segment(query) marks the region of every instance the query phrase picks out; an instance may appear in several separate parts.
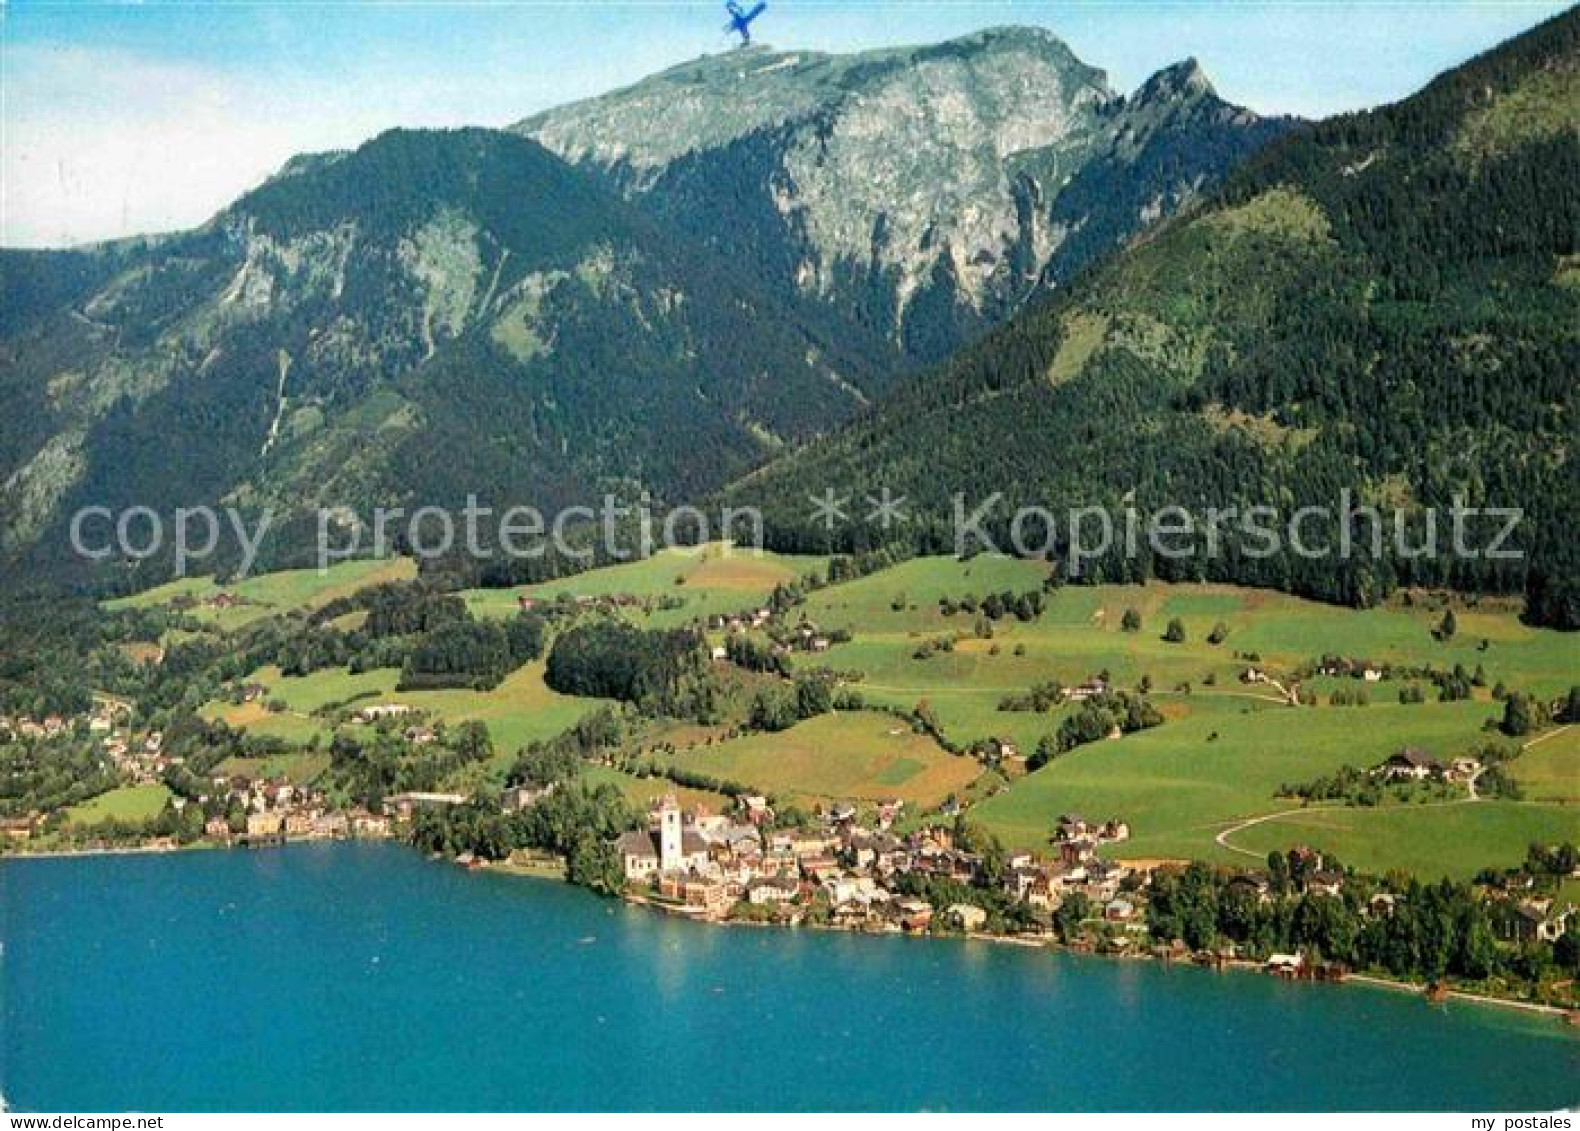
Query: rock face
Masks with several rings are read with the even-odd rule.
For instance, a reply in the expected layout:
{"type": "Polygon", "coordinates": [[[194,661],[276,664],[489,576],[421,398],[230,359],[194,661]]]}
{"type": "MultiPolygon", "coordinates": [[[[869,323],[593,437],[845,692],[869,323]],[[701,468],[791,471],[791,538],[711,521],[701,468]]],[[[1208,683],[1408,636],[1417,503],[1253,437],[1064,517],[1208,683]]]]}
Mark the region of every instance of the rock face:
{"type": "Polygon", "coordinates": [[[1241,157],[1288,127],[1221,102],[1193,60],[1159,73],[1129,100],[1110,90],[1103,72],[1081,62],[1057,37],[1037,28],[1000,28],[934,46],[840,56],[754,47],[681,65],[621,91],[540,114],[513,127],[581,167],[596,170],[625,194],[704,241],[748,258],[790,297],[831,308],[914,360],[934,360],[1018,306],[1031,292],[1057,282],[1194,197],[1241,157]]]}
{"type": "MultiPolygon", "coordinates": [[[[1580,232],[1580,9],[1573,9],[1438,78],[1405,101],[1295,130],[1231,172],[1208,198],[927,372],[901,383],[849,426],[758,471],[724,497],[762,506],[774,548],[865,551],[881,540],[928,552],[952,552],[956,536],[986,529],[999,548],[1012,547],[1016,508],[1037,507],[1056,517],[1021,544],[1039,550],[1048,527],[1058,527],[1052,555],[1097,581],[1210,580],[1284,589],[1330,601],[1368,605],[1398,586],[1442,586],[1479,593],[1525,591],[1530,622],[1580,630],[1580,459],[1574,442],[1580,411],[1580,264],[1575,234],[1580,232]],[[1099,562],[1072,562],[1070,510],[1104,506],[1118,528],[1130,507],[1142,515],[1182,507],[1195,515],[1197,551],[1110,552],[1099,562]],[[1444,527],[1456,507],[1520,508],[1496,554],[1490,524],[1454,550],[1393,537],[1368,547],[1339,500],[1345,491],[1397,530],[1444,527]],[[910,520],[892,525],[824,522],[805,502],[826,489],[887,490],[908,500],[910,520]],[[1210,512],[1247,514],[1266,506],[1290,537],[1265,542],[1241,529],[1211,551],[1210,512]],[[1327,517],[1298,542],[1292,533],[1304,506],[1327,517]]],[[[1107,197],[1121,215],[1172,207],[1142,194],[1117,168],[1179,168],[1168,123],[1224,119],[1198,71],[1188,64],[1161,73],[1128,102],[1105,159],[1080,171],[1053,208],[1078,215],[1072,196],[1107,197]]]]}

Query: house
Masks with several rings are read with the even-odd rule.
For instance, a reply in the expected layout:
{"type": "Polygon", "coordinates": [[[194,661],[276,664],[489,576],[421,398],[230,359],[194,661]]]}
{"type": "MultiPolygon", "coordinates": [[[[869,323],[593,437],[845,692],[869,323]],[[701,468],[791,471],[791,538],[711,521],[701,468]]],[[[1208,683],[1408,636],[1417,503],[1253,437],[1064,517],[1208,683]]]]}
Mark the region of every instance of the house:
{"type": "Polygon", "coordinates": [[[518,610],[522,612],[531,612],[538,606],[538,599],[532,595],[526,594],[518,594],[517,599],[518,610]]]}
{"type": "Polygon", "coordinates": [[[351,827],[353,835],[359,838],[383,838],[390,835],[390,820],[385,816],[364,811],[354,811],[351,817],[351,827]]]}
{"type": "Polygon", "coordinates": [[[213,816],[206,821],[204,827],[204,835],[212,839],[226,841],[230,839],[231,832],[228,820],[223,816],[213,816]]]}
{"type": "Polygon", "coordinates": [[[616,841],[616,851],[622,862],[623,873],[628,883],[651,879],[659,871],[659,853],[656,839],[652,831],[632,831],[621,835],[616,841]]]}
{"type": "Polygon", "coordinates": [[[1060,816],[1055,834],[1055,838],[1060,841],[1071,841],[1086,837],[1090,827],[1086,819],[1078,813],[1068,813],[1060,816]]]}
{"type": "Polygon", "coordinates": [[[1468,782],[1479,774],[1483,768],[1480,760],[1467,756],[1461,756],[1452,761],[1448,775],[1451,781],[1468,782]]]}
{"type": "Polygon", "coordinates": [[[725,884],[717,879],[694,874],[685,879],[681,889],[681,897],[687,907],[700,909],[710,914],[720,914],[727,910],[730,904],[729,894],[725,884]]]}
{"type": "Polygon", "coordinates": [[[1382,775],[1390,780],[1424,780],[1430,777],[1442,775],[1445,769],[1442,763],[1421,749],[1414,747],[1404,747],[1387,759],[1380,768],[1382,775]]]}
{"type": "Polygon", "coordinates": [[[423,726],[414,726],[406,729],[404,733],[405,740],[413,745],[420,746],[431,744],[437,740],[437,734],[433,729],[423,726]]]}
{"type": "Polygon", "coordinates": [[[502,797],[502,808],[504,812],[520,812],[553,793],[556,787],[554,782],[542,787],[532,783],[519,783],[504,790],[502,797]]]}
{"type": "Polygon", "coordinates": [[[1082,838],[1066,840],[1059,843],[1059,852],[1061,861],[1067,864],[1072,865],[1085,863],[1095,858],[1095,842],[1089,839],[1082,838]]]}
{"type": "Polygon", "coordinates": [[[799,894],[799,885],[787,878],[769,877],[751,881],[746,888],[746,900],[753,905],[775,905],[793,902],[799,894]]]}
{"type": "Polygon", "coordinates": [[[1233,877],[1226,883],[1226,889],[1229,893],[1254,898],[1258,904],[1271,903],[1270,884],[1267,878],[1259,874],[1241,874],[1233,877]]]}
{"type": "Polygon", "coordinates": [[[1126,899],[1116,898],[1107,903],[1103,912],[1104,920],[1111,922],[1128,922],[1134,918],[1135,912],[1135,905],[1126,899]]]}
{"type": "Polygon", "coordinates": [[[249,839],[274,839],[283,838],[285,834],[285,818],[278,812],[266,811],[249,814],[247,818],[247,835],[249,839]]]}
{"type": "Polygon", "coordinates": [[[1344,881],[1343,875],[1337,872],[1324,870],[1310,873],[1305,878],[1304,885],[1307,893],[1337,896],[1341,893],[1344,881]]]}
{"type": "Polygon", "coordinates": [[[0,834],[13,841],[25,841],[30,839],[33,833],[34,821],[33,816],[20,816],[9,818],[0,819],[0,834]]]}
{"type": "Polygon", "coordinates": [[[1503,932],[1505,936],[1520,942],[1529,942],[1535,940],[1554,942],[1566,933],[1567,920],[1574,912],[1574,908],[1568,907],[1554,915],[1551,900],[1543,898],[1527,900],[1511,906],[1503,917],[1503,932]]]}
{"type": "Polygon", "coordinates": [[[987,912],[983,909],[970,904],[957,903],[951,905],[946,909],[945,914],[959,923],[962,929],[968,931],[975,931],[980,929],[985,925],[987,918],[987,912]]]}
{"type": "Polygon", "coordinates": [[[1269,972],[1289,976],[1299,973],[1304,967],[1304,957],[1298,953],[1292,954],[1274,953],[1269,955],[1266,964],[1266,968],[1269,972]]]}
{"type": "Polygon", "coordinates": [[[930,925],[934,914],[931,904],[924,900],[916,899],[902,899],[896,905],[897,920],[904,931],[919,932],[926,931],[930,925]]]}
{"type": "Polygon", "coordinates": [[[415,812],[462,804],[468,799],[463,795],[450,793],[407,792],[386,797],[384,804],[385,813],[403,821],[409,821],[415,812]]]}
{"type": "Polygon", "coordinates": [[[360,710],[357,717],[364,723],[373,723],[383,719],[400,717],[410,713],[413,709],[410,705],[394,702],[371,705],[360,710]]]}
{"type": "Polygon", "coordinates": [[[319,814],[312,820],[311,836],[322,839],[345,839],[350,833],[350,820],[344,812],[333,811],[319,814]]]}

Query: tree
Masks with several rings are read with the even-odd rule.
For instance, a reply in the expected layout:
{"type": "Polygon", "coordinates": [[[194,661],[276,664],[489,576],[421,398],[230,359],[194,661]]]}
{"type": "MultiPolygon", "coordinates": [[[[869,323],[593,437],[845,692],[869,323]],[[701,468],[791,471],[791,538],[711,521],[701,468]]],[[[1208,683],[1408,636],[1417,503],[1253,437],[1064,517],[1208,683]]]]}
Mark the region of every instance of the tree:
{"type": "Polygon", "coordinates": [[[1522,736],[1530,733],[1534,726],[1534,715],[1530,701],[1523,693],[1513,693],[1506,699],[1504,714],[1499,728],[1504,734],[1515,737],[1522,736]]]}
{"type": "Polygon", "coordinates": [[[1451,640],[1457,632],[1457,620],[1452,609],[1446,611],[1435,632],[1437,639],[1444,642],[1451,640]]]}
{"type": "Polygon", "coordinates": [[[1213,627],[1207,638],[1208,643],[1214,645],[1221,644],[1229,635],[1229,627],[1224,621],[1217,621],[1213,627]]]}
{"type": "Polygon", "coordinates": [[[1139,611],[1132,607],[1126,609],[1122,616],[1121,627],[1124,632],[1139,632],[1142,626],[1142,618],[1139,611]]]}
{"type": "Polygon", "coordinates": [[[1092,905],[1090,900],[1085,894],[1077,892],[1066,896],[1053,915],[1053,922],[1060,941],[1067,944],[1080,936],[1082,923],[1092,915],[1092,905]]]}
{"type": "Polygon", "coordinates": [[[1162,638],[1167,642],[1174,643],[1183,643],[1186,639],[1186,631],[1183,622],[1180,618],[1174,617],[1168,623],[1162,638]]]}

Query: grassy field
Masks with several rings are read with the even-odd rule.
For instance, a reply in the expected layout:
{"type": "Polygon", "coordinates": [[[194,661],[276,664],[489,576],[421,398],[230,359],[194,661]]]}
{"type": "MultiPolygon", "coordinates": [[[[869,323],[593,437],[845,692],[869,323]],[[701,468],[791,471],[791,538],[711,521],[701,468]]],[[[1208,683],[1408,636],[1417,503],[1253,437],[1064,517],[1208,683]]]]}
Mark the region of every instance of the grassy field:
{"type": "Polygon", "coordinates": [[[229,757],[223,760],[213,770],[214,775],[239,775],[251,778],[266,778],[285,777],[297,784],[311,785],[330,767],[330,755],[326,752],[305,752],[287,754],[266,758],[229,757]]]}
{"type": "Polygon", "coordinates": [[[1580,724],[1552,731],[1533,740],[1511,765],[1511,774],[1520,784],[1528,800],[1568,802],[1576,805],[1580,814],[1580,724]]]}
{"type": "MultiPolygon", "coordinates": [[[[1034,562],[981,556],[970,561],[925,558],[811,594],[802,613],[825,630],[848,628],[854,639],[796,663],[858,673],[853,683],[870,704],[910,709],[925,700],[955,743],[999,737],[1029,753],[1072,707],[1041,714],[1001,711],[1000,701],[1049,679],[1070,686],[1102,672],[1125,689],[1147,680],[1166,724],[1119,740],[1085,746],[1003,789],[971,760],[954,757],[880,712],[847,712],[812,720],[785,732],[722,740],[702,729],[660,724],[643,742],[673,741],[674,764],[806,803],[896,797],[930,808],[952,793],[975,800],[970,814],[1016,846],[1044,847],[1056,816],[1067,811],[1127,819],[1134,833],[1118,855],[1246,861],[1214,837],[1245,820],[1291,807],[1277,789],[1349,766],[1371,766],[1408,743],[1448,758],[1476,746],[1501,709],[1482,687],[1475,701],[1401,707],[1396,684],[1317,677],[1306,684],[1324,706],[1290,709],[1276,687],[1239,682],[1251,662],[1289,687],[1295,670],[1329,653],[1390,665],[1483,668],[1488,683],[1556,697],[1580,676],[1580,637],[1528,628],[1508,602],[1456,603],[1459,632],[1447,643],[1433,637],[1443,606],[1429,598],[1367,610],[1340,609],[1273,592],[1214,585],[1067,586],[1047,595],[1045,613],[1032,623],[1003,616],[984,635],[976,613],[943,614],[938,600],[1040,589],[1047,566],[1034,562]],[[1365,687],[1372,705],[1350,709],[1325,705],[1333,691],[1365,687]],[[922,643],[948,637],[953,648],[917,657],[922,643]],[[1183,643],[1161,639],[1173,617],[1185,626],[1183,643]],[[1122,631],[1121,620],[1133,608],[1143,619],[1139,631],[1122,631]],[[1207,637],[1220,624],[1228,636],[1214,645],[1207,637]]],[[[1580,730],[1579,726],[1532,747],[1512,765],[1528,803],[1310,810],[1235,831],[1231,844],[1255,852],[1308,840],[1364,867],[1398,866],[1456,875],[1519,857],[1530,840],[1580,839],[1580,730]]],[[[329,723],[313,713],[334,704],[400,700],[451,723],[473,718],[488,725],[500,754],[476,774],[491,784],[527,742],[559,733],[599,704],[550,692],[534,663],[492,691],[396,692],[394,670],[287,678],[267,667],[254,675],[288,711],[211,703],[204,713],[297,743],[328,739],[329,723]]],[[[827,567],[825,559],[734,553],[712,544],[522,589],[467,591],[463,596],[477,615],[513,615],[519,594],[680,598],[676,609],[627,608],[621,614],[652,628],[755,607],[779,584],[827,567]]],[[[276,574],[233,587],[253,604],[230,613],[307,607],[410,567],[409,563],[354,563],[328,575],[276,574]]],[[[614,781],[634,804],[644,804],[667,783],[594,768],[595,779],[614,781]]],[[[144,603],[215,592],[210,581],[188,581],[129,600],[144,603]]]]}
{"type": "Polygon", "coordinates": [[[66,821],[75,826],[90,826],[112,820],[135,822],[149,819],[158,815],[172,795],[168,788],[160,784],[121,787],[99,795],[67,810],[66,821]]]}
{"type": "Polygon", "coordinates": [[[1475,803],[1371,809],[1353,808],[1313,809],[1251,827],[1233,836],[1234,844],[1260,854],[1302,843],[1336,854],[1342,862],[1373,873],[1396,867],[1423,877],[1469,879],[1483,868],[1513,866],[1524,859],[1529,844],[1580,840],[1580,806],[1483,801],[1475,803]]]}
{"type": "Polygon", "coordinates": [[[1454,703],[1402,707],[1396,704],[1356,708],[1257,707],[1235,714],[1202,714],[1111,741],[1081,747],[1012,785],[1008,791],[972,809],[972,815],[1012,844],[1027,847],[1045,846],[1058,814],[1074,811],[1093,819],[1124,818],[1134,833],[1115,853],[1121,857],[1233,859],[1213,842],[1217,832],[1234,821],[1291,806],[1275,797],[1280,784],[1306,781],[1347,764],[1365,767],[1379,762],[1408,742],[1442,755],[1454,754],[1476,742],[1483,721],[1494,713],[1488,704],[1454,703]]]}
{"type": "Polygon", "coordinates": [[[604,765],[588,765],[583,768],[582,778],[587,785],[612,784],[619,788],[629,804],[640,810],[645,810],[653,800],[672,793],[683,808],[692,809],[703,807],[714,813],[729,812],[733,807],[733,801],[728,796],[710,791],[678,787],[663,778],[643,778],[604,765]]]}
{"type": "Polygon", "coordinates": [[[952,793],[962,793],[981,770],[974,760],[953,756],[888,715],[874,712],[847,712],[811,719],[781,733],[752,735],[684,751],[670,759],[674,765],[754,787],[804,804],[846,799],[879,800],[898,797],[919,808],[936,806],[952,793]]]}
{"type": "Polygon", "coordinates": [[[298,677],[284,677],[276,667],[263,667],[247,678],[267,688],[267,699],[284,701],[287,711],[271,714],[261,701],[238,706],[210,702],[202,713],[259,734],[272,735],[303,744],[316,735],[325,741],[333,731],[329,720],[312,715],[327,705],[349,703],[349,709],[385,701],[400,702],[429,713],[433,720],[453,724],[476,719],[486,724],[501,758],[508,761],[529,741],[554,737],[603,704],[601,700],[575,698],[554,693],[543,681],[543,663],[537,662],[524,666],[491,691],[456,689],[396,692],[399,672],[390,668],[354,674],[344,669],[329,669],[298,677]]]}
{"type": "Polygon", "coordinates": [[[223,592],[239,598],[241,602],[228,608],[216,608],[201,602],[189,610],[191,616],[217,628],[227,630],[241,627],[264,617],[297,610],[309,610],[378,582],[414,579],[417,565],[410,559],[352,561],[337,564],[323,571],[303,569],[261,575],[221,586],[209,577],[187,577],[129,597],[106,602],[108,609],[162,606],[182,597],[205,603],[223,592]]]}
{"type": "Polygon", "coordinates": [[[762,604],[778,585],[826,568],[826,558],[759,553],[712,543],[699,547],[664,550],[645,560],[603,568],[565,579],[513,589],[467,590],[462,595],[476,616],[506,616],[515,614],[521,594],[549,601],[562,594],[590,597],[678,598],[685,603],[680,608],[646,611],[636,607],[625,611],[635,621],[648,627],[673,627],[705,616],[739,611],[762,604]]]}

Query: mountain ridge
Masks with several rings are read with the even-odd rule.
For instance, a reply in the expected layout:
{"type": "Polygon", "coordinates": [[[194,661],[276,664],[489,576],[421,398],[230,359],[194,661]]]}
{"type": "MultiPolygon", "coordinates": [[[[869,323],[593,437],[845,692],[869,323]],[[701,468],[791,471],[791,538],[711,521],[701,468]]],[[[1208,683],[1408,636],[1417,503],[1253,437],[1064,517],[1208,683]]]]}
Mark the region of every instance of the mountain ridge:
{"type": "MultiPolygon", "coordinates": [[[[1311,564],[1288,552],[1257,562],[1236,546],[1213,562],[1178,564],[1148,553],[1096,565],[1098,579],[1211,579],[1270,586],[1344,603],[1368,604],[1401,584],[1524,592],[1533,622],[1580,628],[1580,532],[1573,523],[1580,478],[1572,447],[1580,356],[1575,269],[1580,207],[1580,10],[1572,10],[1446,73],[1400,103],[1315,124],[1276,141],[1240,166],[1216,191],[1094,269],[1074,288],[1031,307],[936,369],[903,383],[847,427],[755,473],[723,496],[764,504],[775,548],[860,550],[887,542],[932,551],[952,549],[949,492],[982,499],[1002,490],[1006,507],[1151,506],[1333,505],[1347,488],[1358,502],[1398,507],[1417,534],[1428,508],[1446,513],[1459,495],[1483,505],[1522,506],[1529,516],[1512,545],[1527,556],[1517,564],[1445,556],[1415,562],[1391,551],[1311,564]],[[850,526],[833,535],[807,521],[805,495],[846,484],[884,485],[932,518],[891,534],[850,526]]],[[[1007,532],[1002,512],[991,525],[1001,542],[1007,532]]]]}
{"type": "Polygon", "coordinates": [[[1081,62],[1064,42],[1046,29],[1007,26],[936,44],[843,55],[751,49],[690,61],[619,90],[533,115],[514,126],[704,242],[727,247],[738,227],[763,274],[786,301],[818,304],[894,348],[901,365],[936,360],[1000,319],[1032,293],[1053,286],[1192,198],[1248,153],[1293,125],[1291,119],[1265,119],[1219,99],[1194,59],[1162,70],[1128,98],[1111,90],[1105,72],[1081,62]]]}

